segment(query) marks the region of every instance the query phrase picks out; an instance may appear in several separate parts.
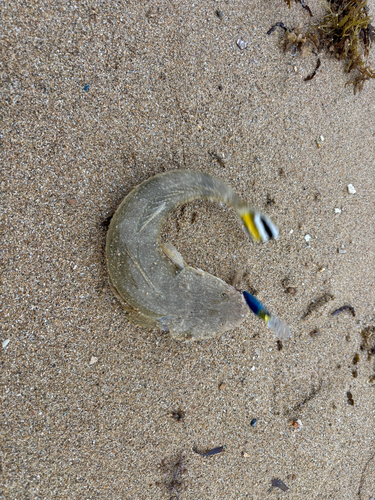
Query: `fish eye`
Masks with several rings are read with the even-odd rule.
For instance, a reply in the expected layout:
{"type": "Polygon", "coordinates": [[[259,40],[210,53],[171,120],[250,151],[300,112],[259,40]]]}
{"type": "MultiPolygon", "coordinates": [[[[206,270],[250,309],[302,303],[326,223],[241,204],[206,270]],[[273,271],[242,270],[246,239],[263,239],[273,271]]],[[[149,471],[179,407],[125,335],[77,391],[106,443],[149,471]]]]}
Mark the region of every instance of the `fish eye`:
{"type": "Polygon", "coordinates": [[[223,291],[222,296],[223,298],[227,298],[227,294],[224,292],[223,291]]]}

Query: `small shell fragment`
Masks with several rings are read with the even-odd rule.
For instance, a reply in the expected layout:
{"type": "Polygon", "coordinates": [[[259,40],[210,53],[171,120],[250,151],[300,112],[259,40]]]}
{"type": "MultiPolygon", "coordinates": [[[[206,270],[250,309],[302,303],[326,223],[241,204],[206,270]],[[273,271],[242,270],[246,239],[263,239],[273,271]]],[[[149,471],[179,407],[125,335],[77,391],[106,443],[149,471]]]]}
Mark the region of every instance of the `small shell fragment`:
{"type": "Polygon", "coordinates": [[[10,343],[10,339],[7,339],[3,341],[2,344],[2,348],[5,349],[8,345],[10,343]]]}
{"type": "Polygon", "coordinates": [[[98,358],[94,356],[92,356],[89,363],[91,365],[95,364],[98,360],[98,358]]]}
{"type": "Polygon", "coordinates": [[[356,191],[353,185],[351,184],[350,183],[347,187],[349,194],[355,194],[356,192],[356,191]]]}
{"type": "Polygon", "coordinates": [[[334,210],[336,214],[339,214],[343,211],[339,208],[335,208],[334,210]]]}
{"type": "Polygon", "coordinates": [[[302,430],[303,425],[300,419],[295,419],[297,420],[292,420],[288,423],[293,427],[294,430],[298,432],[302,430]]]}
{"type": "Polygon", "coordinates": [[[242,50],[246,49],[246,48],[248,44],[248,43],[239,38],[237,41],[237,46],[242,50]]]}
{"type": "Polygon", "coordinates": [[[308,242],[311,240],[311,236],[308,234],[306,234],[305,237],[305,241],[308,242]]]}

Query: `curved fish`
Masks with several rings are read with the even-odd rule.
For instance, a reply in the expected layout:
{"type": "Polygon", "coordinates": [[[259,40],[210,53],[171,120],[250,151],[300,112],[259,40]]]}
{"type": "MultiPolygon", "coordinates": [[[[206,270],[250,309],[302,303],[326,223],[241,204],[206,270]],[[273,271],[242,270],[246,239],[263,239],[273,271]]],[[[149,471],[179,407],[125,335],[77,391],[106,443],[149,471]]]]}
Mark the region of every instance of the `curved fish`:
{"type": "Polygon", "coordinates": [[[209,175],[189,170],[177,170],[157,175],[141,183],[126,196],[112,218],[107,236],[106,253],[110,284],[114,292],[124,307],[131,322],[145,327],[167,331],[176,339],[193,340],[214,337],[241,324],[248,314],[249,308],[266,322],[281,339],[287,338],[290,334],[288,327],[269,313],[263,305],[247,292],[243,294],[217,277],[186,264],[182,256],[172,244],[160,242],[160,233],[168,214],[178,206],[197,199],[204,199],[226,203],[235,209],[248,236],[257,241],[264,241],[278,236],[278,229],[267,216],[250,208],[222,181],[209,175]]]}

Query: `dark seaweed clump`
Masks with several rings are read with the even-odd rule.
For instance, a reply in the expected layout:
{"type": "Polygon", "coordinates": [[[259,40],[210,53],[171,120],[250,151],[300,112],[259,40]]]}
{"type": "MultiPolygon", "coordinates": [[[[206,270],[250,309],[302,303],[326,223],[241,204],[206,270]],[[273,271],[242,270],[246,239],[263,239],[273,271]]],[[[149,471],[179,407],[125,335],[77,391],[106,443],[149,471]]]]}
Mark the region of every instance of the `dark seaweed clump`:
{"type": "Polygon", "coordinates": [[[346,61],[346,72],[355,71],[356,75],[351,82],[354,86],[354,92],[362,90],[364,83],[368,80],[375,78],[375,69],[371,68],[367,61],[372,40],[374,36],[374,29],[371,23],[371,18],[368,14],[367,0],[363,1],[349,0],[336,0],[326,4],[328,12],[320,23],[315,26],[317,32],[310,37],[320,50],[325,49],[332,53],[337,59],[346,61]]]}
{"type": "MultiPolygon", "coordinates": [[[[327,13],[318,23],[313,25],[303,34],[293,30],[285,30],[285,48],[288,49],[292,43],[301,52],[305,43],[309,43],[314,51],[324,51],[331,54],[339,60],[344,60],[346,64],[345,72],[353,72],[353,78],[349,83],[354,85],[354,93],[362,90],[365,82],[375,78],[375,70],[368,62],[368,58],[375,31],[371,23],[372,19],[370,15],[366,0],[362,1],[354,0],[328,0],[325,4],[327,13]]],[[[290,7],[290,0],[285,1],[290,7]]]]}

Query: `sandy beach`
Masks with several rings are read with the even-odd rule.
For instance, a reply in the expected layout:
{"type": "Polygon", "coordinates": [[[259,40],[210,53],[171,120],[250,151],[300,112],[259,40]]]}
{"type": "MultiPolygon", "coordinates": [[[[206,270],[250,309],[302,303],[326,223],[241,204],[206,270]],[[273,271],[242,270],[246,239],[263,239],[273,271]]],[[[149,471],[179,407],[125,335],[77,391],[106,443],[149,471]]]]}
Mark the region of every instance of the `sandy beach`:
{"type": "MultiPolygon", "coordinates": [[[[321,64],[313,80],[303,81],[316,67],[317,55],[302,56],[281,50],[282,28],[266,33],[278,21],[294,28],[311,20],[303,6],[278,0],[125,1],[113,2],[7,2],[2,7],[2,147],[1,204],[2,294],[1,337],[2,420],[1,424],[2,482],[0,497],[7,500],[41,499],[222,500],[265,499],[370,500],[375,494],[375,81],[369,82],[355,95],[343,62],[321,53],[321,64]],[[109,287],[104,250],[109,218],[132,188],[153,175],[176,169],[191,169],[214,175],[228,184],[243,199],[275,220],[281,232],[277,240],[255,245],[245,237],[232,208],[198,200],[175,210],[169,218],[162,236],[175,245],[188,263],[252,293],[291,326],[292,337],[281,345],[266,325],[253,314],[239,327],[213,340],[179,343],[165,333],[134,326],[109,287]],[[241,50],[239,39],[248,45],[241,50]]],[[[319,1],[307,1],[316,21],[324,10],[319,1]]],[[[369,0],[370,13],[375,16],[375,0],[369,0]]]]}

